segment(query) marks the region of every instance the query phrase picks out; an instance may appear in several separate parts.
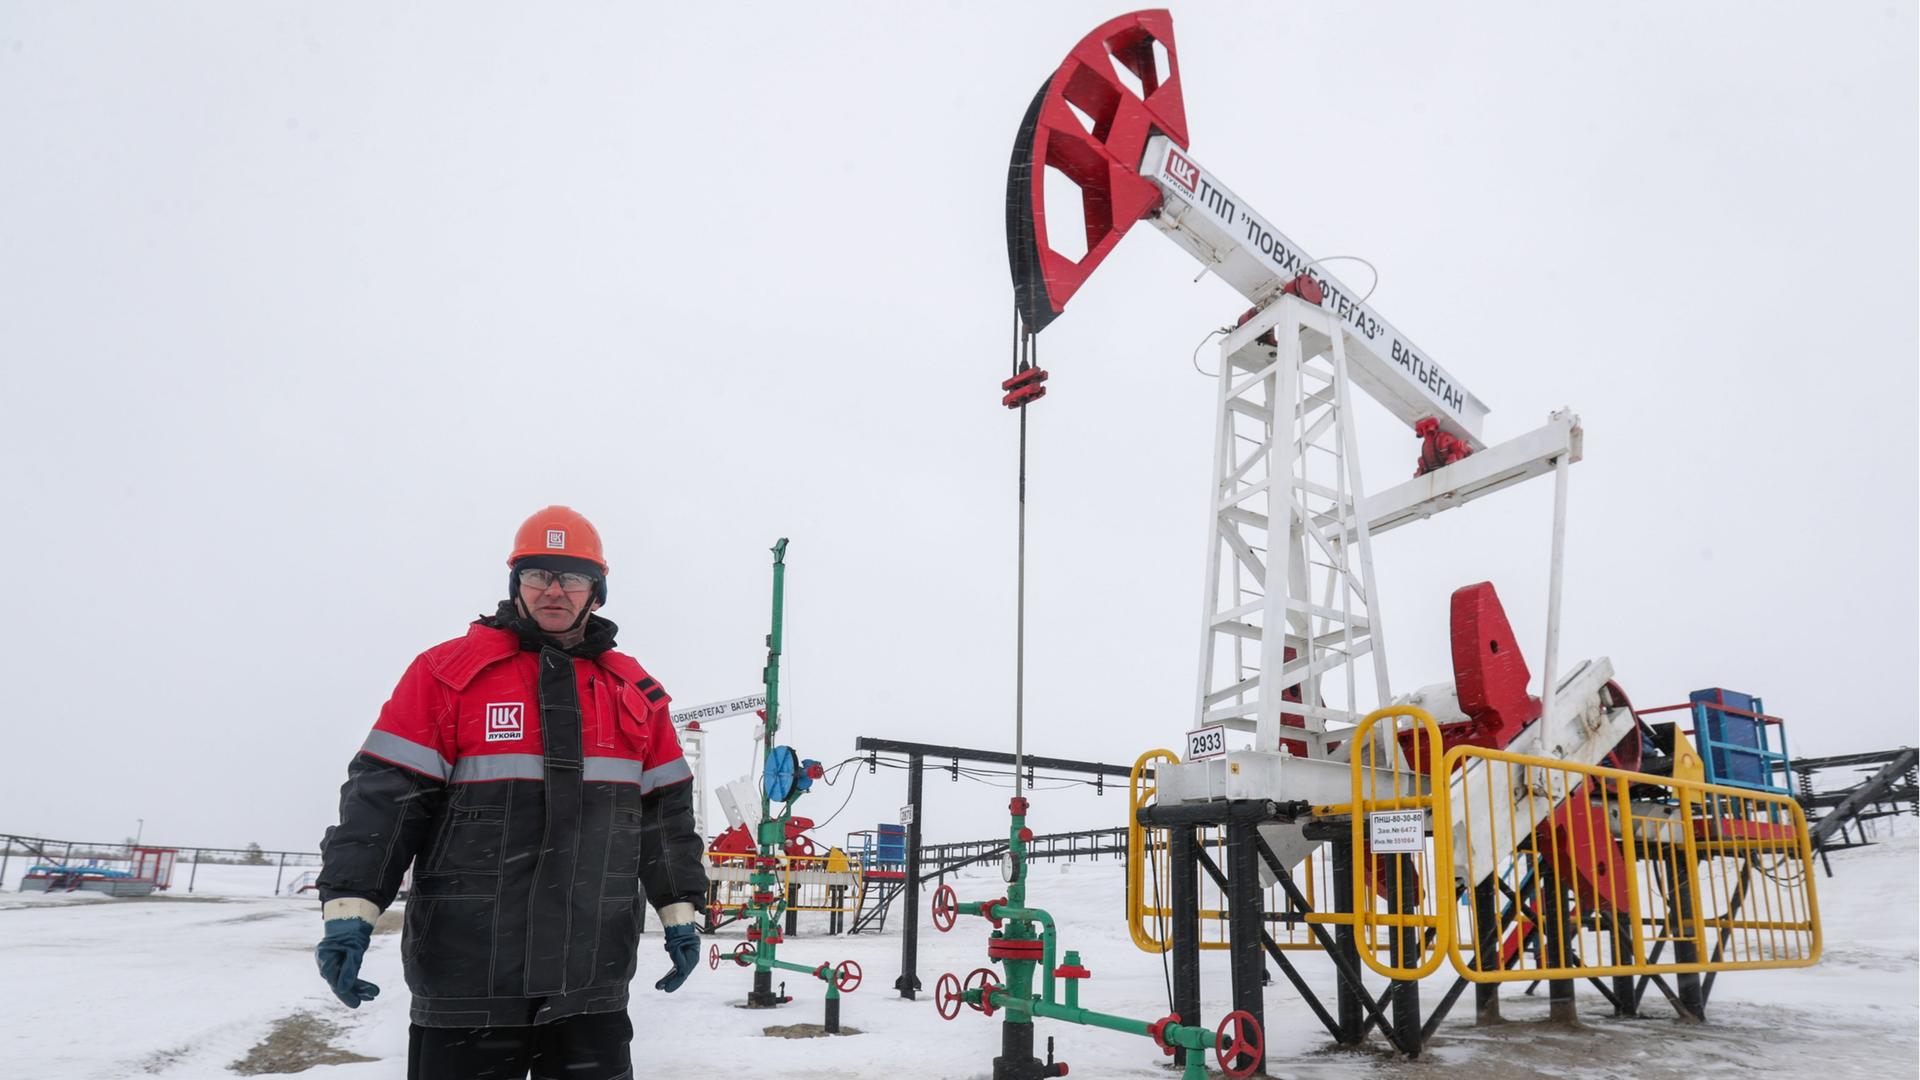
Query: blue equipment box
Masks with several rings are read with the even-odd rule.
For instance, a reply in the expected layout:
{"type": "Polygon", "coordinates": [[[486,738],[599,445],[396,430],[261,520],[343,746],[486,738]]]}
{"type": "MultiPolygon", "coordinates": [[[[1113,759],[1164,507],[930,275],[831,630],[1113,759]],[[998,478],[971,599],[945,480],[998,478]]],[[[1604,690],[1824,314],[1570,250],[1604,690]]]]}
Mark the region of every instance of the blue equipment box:
{"type": "Polygon", "coordinates": [[[1731,708],[1758,715],[1765,713],[1761,701],[1754,696],[1721,688],[1695,690],[1688,696],[1694,707],[1696,736],[1707,762],[1707,779],[1711,782],[1771,790],[1785,790],[1784,785],[1776,784],[1773,778],[1774,760],[1786,760],[1772,745],[1764,721],[1725,710],[1731,708]]]}
{"type": "Polygon", "coordinates": [[[906,863],[907,830],[905,826],[884,823],[877,826],[877,832],[875,856],[876,861],[884,863],[906,863]]]}

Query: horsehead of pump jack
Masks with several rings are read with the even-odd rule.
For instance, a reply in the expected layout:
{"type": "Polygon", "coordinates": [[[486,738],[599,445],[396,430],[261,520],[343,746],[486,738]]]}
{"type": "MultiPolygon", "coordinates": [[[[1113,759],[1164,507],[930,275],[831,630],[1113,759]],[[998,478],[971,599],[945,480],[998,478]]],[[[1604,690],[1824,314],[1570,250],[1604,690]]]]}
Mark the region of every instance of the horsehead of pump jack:
{"type": "MultiPolygon", "coordinates": [[[[1328,804],[1345,801],[1350,780],[1343,747],[1324,721],[1358,719],[1351,693],[1345,710],[1321,706],[1322,682],[1369,654],[1380,704],[1390,702],[1368,539],[1540,474],[1557,477],[1542,712],[1506,749],[1596,763],[1635,728],[1631,710],[1608,699],[1611,665],[1604,657],[1582,663],[1564,680],[1556,671],[1567,466],[1581,459],[1582,427],[1570,411],[1555,412],[1541,428],[1489,447],[1482,436],[1488,409],[1465,384],[1323,267],[1199,162],[1191,150],[1171,14],[1149,9],[1114,18],[1083,38],[1036,93],[1021,123],[1009,166],[1006,205],[1008,251],[1022,340],[1030,340],[1052,322],[1134,223],[1147,220],[1255,305],[1254,312],[1223,340],[1206,607],[1195,725],[1255,732],[1254,747],[1163,769],[1157,797],[1161,802],[1256,798],[1328,804]],[[1345,397],[1348,384],[1359,387],[1410,427],[1431,420],[1466,448],[1466,455],[1371,496],[1361,488],[1345,397]],[[1063,255],[1049,233],[1045,174],[1051,167],[1079,186],[1085,255],[1063,255]],[[1338,463],[1337,483],[1316,485],[1305,477],[1310,450],[1326,451],[1338,463]],[[1259,649],[1264,627],[1284,628],[1285,644],[1259,649]],[[1251,440],[1234,426],[1255,423],[1251,440]]],[[[1448,684],[1410,695],[1442,722],[1463,717],[1448,684]]]]}

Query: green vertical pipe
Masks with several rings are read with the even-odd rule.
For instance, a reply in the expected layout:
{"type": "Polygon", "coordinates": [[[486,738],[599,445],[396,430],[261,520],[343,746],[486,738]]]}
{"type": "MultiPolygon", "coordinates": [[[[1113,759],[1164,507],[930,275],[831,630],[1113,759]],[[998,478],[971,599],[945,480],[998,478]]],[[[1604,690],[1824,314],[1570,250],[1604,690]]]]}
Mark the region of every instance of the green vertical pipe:
{"type": "MultiPolygon", "coordinates": [[[[767,638],[768,655],[763,674],[766,701],[763,752],[772,751],[778,726],[778,689],[779,659],[782,643],[784,573],[784,553],[789,539],[782,537],[773,546],[773,589],[771,631],[767,638]]],[[[755,964],[758,971],[767,972],[777,968],[804,970],[777,960],[777,948],[771,940],[778,927],[776,905],[753,902],[753,922],[760,932],[755,951],[755,964]]],[[[763,779],[761,787],[761,823],[756,835],[759,856],[770,859],[775,853],[767,824],[772,821],[771,804],[763,779]]],[[[757,867],[749,885],[754,891],[772,893],[775,888],[775,874],[757,867]]],[[[777,830],[783,837],[783,826],[777,830]]]]}
{"type": "MultiPolygon", "coordinates": [[[[784,572],[784,553],[788,543],[788,538],[780,538],[771,550],[774,556],[773,571],[772,629],[767,639],[768,657],[763,673],[766,700],[765,717],[765,750],[769,752],[773,749],[778,725],[778,678],[782,639],[784,572]]],[[[762,784],[762,821],[770,818],[770,801],[762,784]]]]}

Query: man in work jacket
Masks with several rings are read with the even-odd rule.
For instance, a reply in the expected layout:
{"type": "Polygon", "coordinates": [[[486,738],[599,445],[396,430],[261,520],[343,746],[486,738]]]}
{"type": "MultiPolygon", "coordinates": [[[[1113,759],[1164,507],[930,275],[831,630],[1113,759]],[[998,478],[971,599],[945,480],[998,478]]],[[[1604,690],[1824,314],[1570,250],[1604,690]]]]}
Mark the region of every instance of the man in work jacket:
{"type": "Polygon", "coordinates": [[[326,830],[319,889],[327,935],[316,951],[323,974],[344,1003],[355,1007],[379,991],[357,975],[373,926],[413,867],[400,954],[412,999],[408,1080],[565,1077],[569,1080],[620,1080],[631,1076],[627,1006],[644,900],[658,909],[674,966],[655,988],[676,990],[697,961],[696,909],[707,899],[703,843],[694,828],[691,775],[670,722],[668,695],[635,660],[612,649],[616,625],[592,613],[606,600],[606,565],[596,531],[579,513],[550,506],[521,525],[510,559],[509,598],[459,638],[428,649],[410,665],[348,770],[338,824],[326,830]]]}

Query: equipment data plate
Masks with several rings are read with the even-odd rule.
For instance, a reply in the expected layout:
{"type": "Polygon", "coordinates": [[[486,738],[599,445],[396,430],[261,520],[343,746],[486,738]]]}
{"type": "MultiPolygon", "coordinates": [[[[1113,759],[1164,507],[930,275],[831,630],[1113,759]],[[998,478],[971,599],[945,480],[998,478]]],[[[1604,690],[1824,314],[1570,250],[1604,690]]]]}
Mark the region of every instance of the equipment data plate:
{"type": "Polygon", "coordinates": [[[1411,810],[1379,811],[1368,814],[1369,844],[1373,853],[1419,853],[1425,850],[1425,811],[1411,810]]]}

